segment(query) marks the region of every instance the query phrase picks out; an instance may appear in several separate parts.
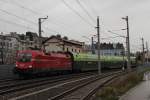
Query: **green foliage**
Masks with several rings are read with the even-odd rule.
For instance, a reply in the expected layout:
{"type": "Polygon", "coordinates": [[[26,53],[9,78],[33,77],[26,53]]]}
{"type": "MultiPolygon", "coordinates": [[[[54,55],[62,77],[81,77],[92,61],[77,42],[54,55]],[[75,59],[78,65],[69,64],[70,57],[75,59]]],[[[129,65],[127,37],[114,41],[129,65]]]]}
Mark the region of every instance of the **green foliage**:
{"type": "Polygon", "coordinates": [[[115,88],[110,87],[107,87],[103,88],[101,93],[99,94],[96,95],[102,99],[100,100],[118,100],[117,92],[115,88]],[[107,95],[107,96],[106,97],[106,95],[107,95]]]}
{"type": "Polygon", "coordinates": [[[120,98],[118,97],[122,95],[131,88],[138,84],[138,83],[142,81],[143,75],[142,73],[139,74],[135,72],[133,73],[129,73],[131,74],[126,75],[115,80],[114,81],[112,84],[106,87],[104,87],[99,93],[98,92],[96,96],[98,97],[95,97],[99,100],[117,100],[120,98]]]}
{"type": "Polygon", "coordinates": [[[119,84],[114,85],[113,87],[117,89],[118,95],[121,95],[127,91],[131,88],[135,86],[137,84],[142,81],[142,75],[136,73],[132,73],[128,75],[127,74],[127,78],[126,76],[123,80],[121,80],[119,84]]]}

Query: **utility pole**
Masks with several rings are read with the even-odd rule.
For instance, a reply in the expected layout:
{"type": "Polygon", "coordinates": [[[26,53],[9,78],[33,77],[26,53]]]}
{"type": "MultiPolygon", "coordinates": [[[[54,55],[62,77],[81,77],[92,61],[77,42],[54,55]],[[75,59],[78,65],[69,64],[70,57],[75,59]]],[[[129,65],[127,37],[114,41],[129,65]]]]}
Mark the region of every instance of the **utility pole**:
{"type": "Polygon", "coordinates": [[[141,41],[142,39],[142,62],[144,65],[145,59],[145,54],[144,56],[145,52],[144,54],[144,47],[145,49],[144,44],[144,38],[142,37],[141,41]]]}
{"type": "Polygon", "coordinates": [[[122,69],[124,72],[125,68],[125,49],[124,47],[122,52],[123,60],[123,65],[122,69]]]}
{"type": "Polygon", "coordinates": [[[94,39],[92,35],[91,40],[91,46],[92,54],[94,54],[95,53],[94,48],[94,39]]]}
{"type": "Polygon", "coordinates": [[[149,51],[148,46],[148,42],[146,42],[146,46],[147,54],[147,64],[149,61],[148,62],[149,51]]]}
{"type": "Polygon", "coordinates": [[[98,43],[98,73],[100,76],[101,72],[101,67],[100,54],[100,28],[99,21],[99,17],[97,17],[97,28],[96,26],[97,30],[98,41],[97,45],[98,43]]]}
{"type": "Polygon", "coordinates": [[[42,46],[42,29],[41,28],[42,20],[44,20],[48,18],[48,16],[44,18],[40,18],[38,19],[39,29],[39,47],[41,50],[42,46]]]}
{"type": "Polygon", "coordinates": [[[1,50],[1,61],[2,59],[1,63],[4,64],[4,52],[3,54],[4,50],[4,39],[3,32],[1,32],[2,37],[2,41],[1,50]]]}
{"type": "Polygon", "coordinates": [[[121,18],[124,19],[126,21],[127,27],[127,59],[128,59],[127,63],[127,67],[128,71],[131,71],[131,67],[130,54],[130,40],[129,33],[129,29],[128,16],[121,18]]]}

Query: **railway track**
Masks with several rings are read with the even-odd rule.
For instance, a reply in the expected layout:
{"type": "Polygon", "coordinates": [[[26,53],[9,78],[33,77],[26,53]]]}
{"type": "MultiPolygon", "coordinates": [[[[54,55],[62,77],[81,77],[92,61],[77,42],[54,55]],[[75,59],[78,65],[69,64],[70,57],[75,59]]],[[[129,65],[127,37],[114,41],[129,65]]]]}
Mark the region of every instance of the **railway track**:
{"type": "Polygon", "coordinates": [[[107,74],[93,78],[94,79],[90,79],[85,82],[78,85],[66,91],[65,91],[62,93],[53,97],[51,97],[47,100],[61,100],[59,99],[64,100],[87,100],[91,97],[89,96],[92,96],[96,90],[99,90],[97,89],[103,86],[103,85],[113,79],[119,75],[120,75],[120,72],[116,72],[118,73],[107,74]]]}
{"type": "Polygon", "coordinates": [[[3,78],[5,79],[0,79],[0,83],[9,82],[10,81],[17,80],[17,78],[3,78]]]}
{"type": "MultiPolygon", "coordinates": [[[[15,99],[20,100],[48,100],[46,99],[53,100],[57,100],[61,99],[67,100],[65,99],[65,98],[71,97],[67,95],[70,94],[70,95],[76,91],[79,90],[83,89],[82,88],[87,86],[90,87],[93,87],[93,90],[96,85],[96,84],[100,83],[103,83],[112,78],[116,76],[114,75],[118,76],[116,75],[123,72],[119,71],[116,71],[118,72],[112,72],[114,73],[110,72],[108,74],[108,72],[99,76],[100,75],[86,75],[83,77],[77,78],[73,78],[69,80],[66,80],[61,82],[57,82],[46,84],[43,86],[42,85],[38,87],[42,87],[37,89],[38,88],[32,87],[33,92],[32,90],[31,92],[31,87],[29,90],[27,89],[23,91],[27,91],[23,94],[19,94],[17,93],[21,93],[20,90],[16,90],[17,94],[8,92],[7,92],[3,94],[7,94],[8,95],[3,95],[3,99],[4,97],[6,98],[10,98],[12,100],[17,100],[15,99]],[[95,85],[91,86],[88,86],[89,84],[93,84],[92,83],[94,84],[95,82],[95,85]]],[[[71,98],[68,98],[70,99],[66,99],[69,100],[71,100],[71,98]]],[[[79,93],[81,94],[81,92],[76,92],[79,93]]],[[[86,100],[85,98],[84,100],[86,100]]]]}
{"type": "Polygon", "coordinates": [[[49,84],[57,83],[57,82],[69,80],[73,79],[77,79],[82,77],[94,75],[96,73],[94,72],[89,72],[85,73],[75,74],[66,75],[58,76],[48,77],[43,79],[43,78],[38,79],[22,80],[11,80],[5,81],[1,83],[0,84],[0,100],[2,96],[2,98],[3,98],[7,97],[6,98],[10,96],[11,92],[12,94],[14,93],[18,93],[18,91],[25,91],[25,90],[34,88],[49,84]]]}
{"type": "Polygon", "coordinates": [[[23,85],[27,83],[32,83],[36,82],[45,81],[47,80],[61,78],[70,76],[69,77],[75,76],[79,76],[87,74],[87,75],[90,74],[94,74],[94,72],[87,72],[85,73],[70,74],[68,75],[69,74],[65,75],[58,76],[60,75],[56,76],[58,75],[53,76],[43,77],[36,78],[30,79],[32,78],[28,79],[20,78],[16,78],[12,79],[14,78],[6,79],[1,79],[0,82],[0,89],[3,88],[5,88],[5,86],[8,87],[9,85],[9,87],[17,85],[18,86],[19,85],[23,85]]]}

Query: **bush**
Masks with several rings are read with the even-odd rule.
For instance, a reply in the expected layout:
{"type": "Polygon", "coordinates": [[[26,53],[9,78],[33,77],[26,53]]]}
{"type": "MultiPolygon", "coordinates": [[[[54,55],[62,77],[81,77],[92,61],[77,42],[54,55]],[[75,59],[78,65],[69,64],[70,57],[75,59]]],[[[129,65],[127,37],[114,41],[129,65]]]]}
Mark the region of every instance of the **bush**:
{"type": "Polygon", "coordinates": [[[142,81],[143,75],[142,73],[139,74],[135,72],[133,72],[127,75],[122,76],[116,79],[108,86],[103,88],[100,92],[96,94],[96,98],[99,100],[117,100],[120,98],[118,97],[124,94],[124,93],[128,91],[128,90],[136,85],[140,82],[142,81]]]}
{"type": "Polygon", "coordinates": [[[136,85],[141,81],[142,81],[142,77],[140,76],[143,76],[136,73],[132,73],[128,75],[122,80],[117,82],[118,83],[111,86],[115,88],[116,88],[116,89],[118,93],[118,95],[121,95],[127,91],[131,88],[136,85]]]}
{"type": "Polygon", "coordinates": [[[117,93],[115,88],[111,87],[107,87],[103,88],[101,93],[96,95],[101,98],[103,100],[118,100],[117,94],[115,93],[117,93]],[[107,95],[107,96],[106,97],[106,95],[107,95]]]}

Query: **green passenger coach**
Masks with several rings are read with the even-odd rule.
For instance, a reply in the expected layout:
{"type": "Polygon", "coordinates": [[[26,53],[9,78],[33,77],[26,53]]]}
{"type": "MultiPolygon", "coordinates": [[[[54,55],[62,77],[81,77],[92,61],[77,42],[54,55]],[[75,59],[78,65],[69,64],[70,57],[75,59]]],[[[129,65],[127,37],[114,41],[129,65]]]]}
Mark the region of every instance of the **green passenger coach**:
{"type": "MultiPolygon", "coordinates": [[[[78,53],[73,53],[73,61],[74,61],[73,65],[73,69],[79,71],[84,71],[97,70],[98,68],[98,56],[94,54],[85,54],[81,53],[77,54],[78,53]]],[[[124,67],[122,66],[126,67],[127,58],[125,56],[123,59],[123,56],[101,56],[100,61],[101,61],[101,65],[102,69],[111,69],[113,68],[118,69],[124,67]]],[[[132,65],[135,64],[136,60],[135,62],[135,57],[131,57],[131,63],[132,65]]]]}

